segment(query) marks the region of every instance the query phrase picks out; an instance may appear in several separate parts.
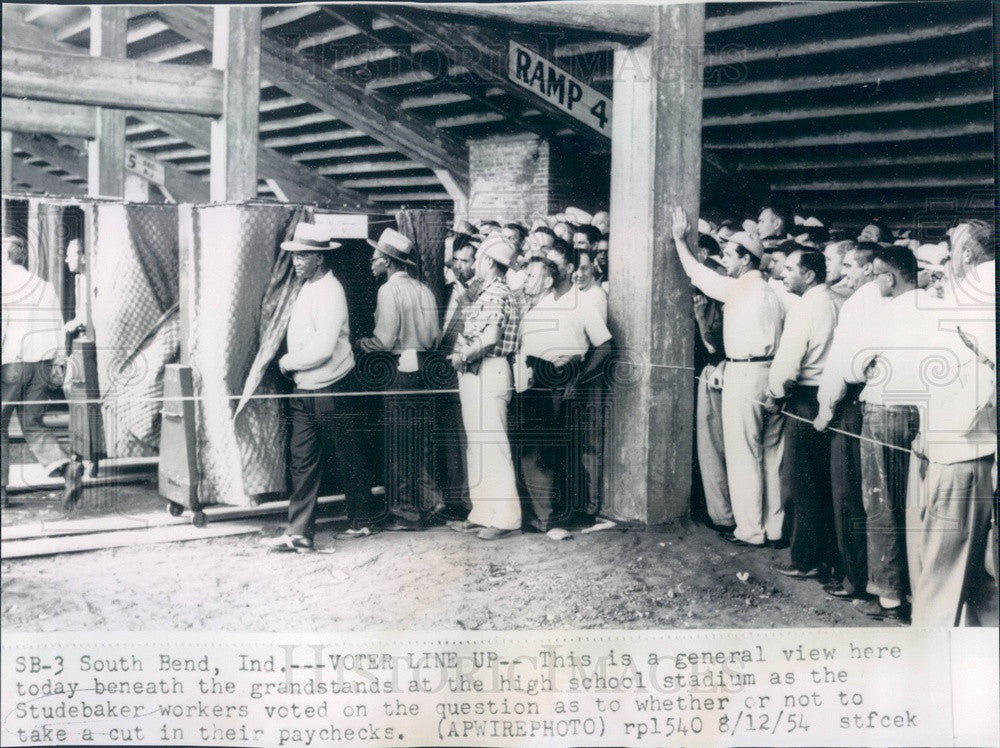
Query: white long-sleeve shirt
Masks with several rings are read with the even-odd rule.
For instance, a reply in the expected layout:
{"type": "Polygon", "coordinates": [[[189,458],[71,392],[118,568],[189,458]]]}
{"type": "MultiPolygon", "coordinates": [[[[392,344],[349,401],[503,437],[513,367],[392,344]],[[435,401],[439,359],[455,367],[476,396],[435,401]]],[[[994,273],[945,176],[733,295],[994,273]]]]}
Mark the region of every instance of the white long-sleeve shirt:
{"type": "Polygon", "coordinates": [[[887,300],[882,296],[878,286],[873,280],[859,287],[843,304],[839,312],[837,325],[824,369],[820,377],[818,396],[820,414],[830,418],[845,393],[847,384],[864,382],[864,366],[857,360],[862,348],[871,334],[872,326],[878,324],[883,307],[887,300]]]}
{"type": "Polygon", "coordinates": [[[728,358],[747,358],[773,355],[777,350],[783,327],[785,313],[782,305],[773,290],[758,270],[749,271],[737,278],[721,276],[702,264],[691,269],[690,279],[705,295],[723,303],[723,343],[728,358]]]}
{"type": "Polygon", "coordinates": [[[786,318],[778,349],[771,364],[768,381],[768,393],[777,400],[787,395],[792,385],[818,386],[832,342],[838,316],[836,303],[828,287],[824,284],[819,284],[807,290],[790,309],[786,318]]]}
{"type": "Polygon", "coordinates": [[[2,326],[2,361],[4,365],[16,362],[36,362],[54,359],[63,353],[65,342],[61,304],[52,285],[22,266],[4,261],[2,268],[2,308],[0,312],[0,322],[2,326]]]}
{"type": "Polygon", "coordinates": [[[349,325],[347,299],[342,286],[329,270],[322,276],[303,285],[292,306],[286,337],[288,352],[280,359],[280,366],[292,373],[297,388],[309,390],[318,389],[332,384],[347,375],[354,366],[354,358],[349,339],[349,325]]]}

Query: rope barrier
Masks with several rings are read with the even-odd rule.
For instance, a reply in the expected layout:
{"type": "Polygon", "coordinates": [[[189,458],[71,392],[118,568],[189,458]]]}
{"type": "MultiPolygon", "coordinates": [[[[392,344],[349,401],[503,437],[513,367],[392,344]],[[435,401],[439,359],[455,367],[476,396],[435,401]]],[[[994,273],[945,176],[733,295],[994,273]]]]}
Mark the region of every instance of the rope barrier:
{"type": "MultiPolygon", "coordinates": [[[[432,389],[390,390],[347,392],[306,392],[255,394],[247,396],[246,400],[285,400],[296,398],[387,397],[458,394],[458,388],[440,388],[432,389]]],[[[117,398],[110,400],[103,398],[92,398],[67,400],[37,400],[5,401],[3,407],[16,407],[36,405],[97,405],[159,402],[160,403],[197,402],[213,399],[202,395],[168,396],[136,398],[117,398]]],[[[912,450],[833,427],[828,425],[826,431],[911,455],[917,454],[912,450]]],[[[650,364],[649,368],[657,368],[686,371],[695,371],[694,367],[689,366],[650,364]]],[[[778,412],[786,417],[812,426],[813,421],[782,409],[778,412]]],[[[765,402],[757,399],[741,396],[741,399],[763,407],[765,402]]],[[[243,395],[226,395],[226,400],[239,401],[243,399],[243,395]]],[[[694,374],[694,381],[709,381],[699,374],[694,374]]]]}

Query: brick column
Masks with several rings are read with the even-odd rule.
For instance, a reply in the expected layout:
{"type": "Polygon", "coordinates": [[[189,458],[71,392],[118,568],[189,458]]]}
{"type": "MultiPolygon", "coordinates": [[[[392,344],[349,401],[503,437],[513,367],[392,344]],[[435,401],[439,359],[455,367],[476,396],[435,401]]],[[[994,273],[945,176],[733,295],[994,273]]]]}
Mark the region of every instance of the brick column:
{"type": "Polygon", "coordinates": [[[531,133],[518,135],[493,137],[469,142],[470,190],[468,217],[474,221],[489,219],[506,220],[527,220],[548,214],[550,209],[550,154],[548,142],[531,133]]]}

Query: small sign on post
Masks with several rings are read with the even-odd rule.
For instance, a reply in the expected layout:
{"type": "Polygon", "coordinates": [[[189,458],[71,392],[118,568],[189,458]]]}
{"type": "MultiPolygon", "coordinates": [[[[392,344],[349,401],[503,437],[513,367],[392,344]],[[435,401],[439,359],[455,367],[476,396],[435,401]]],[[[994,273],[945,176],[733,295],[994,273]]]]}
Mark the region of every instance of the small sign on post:
{"type": "Polygon", "coordinates": [[[610,99],[544,57],[512,40],[509,44],[508,65],[508,78],[516,84],[531,91],[549,103],[603,134],[610,136],[611,128],[612,103],[610,99]]]}
{"type": "Polygon", "coordinates": [[[126,171],[140,176],[149,181],[161,186],[165,184],[165,170],[163,164],[149,156],[130,149],[126,149],[125,164],[126,171]]]}

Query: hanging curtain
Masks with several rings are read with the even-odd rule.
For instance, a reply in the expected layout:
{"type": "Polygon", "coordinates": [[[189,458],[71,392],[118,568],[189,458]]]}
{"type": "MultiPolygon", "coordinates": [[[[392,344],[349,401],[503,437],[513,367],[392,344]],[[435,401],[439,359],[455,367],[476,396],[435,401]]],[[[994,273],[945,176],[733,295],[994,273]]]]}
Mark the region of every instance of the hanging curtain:
{"type": "Polygon", "coordinates": [[[175,206],[108,203],[94,205],[96,230],[91,247],[90,283],[98,369],[107,452],[109,457],[129,457],[152,456],[158,453],[161,401],[164,366],[177,360],[179,352],[177,216],[175,206]]]}
{"type": "Polygon", "coordinates": [[[407,209],[396,212],[397,229],[415,243],[420,265],[418,278],[429,285],[436,297],[439,307],[443,307],[447,301],[443,275],[444,243],[452,218],[451,212],[440,210],[407,209]]]}
{"type": "Polygon", "coordinates": [[[186,347],[193,372],[196,403],[201,502],[249,505],[255,495],[282,492],[286,489],[286,436],[283,400],[250,398],[280,392],[281,379],[270,365],[282,343],[296,289],[289,257],[278,249],[303,214],[303,209],[285,205],[217,205],[193,207],[189,256],[185,258],[186,316],[188,323],[186,347]]]}

